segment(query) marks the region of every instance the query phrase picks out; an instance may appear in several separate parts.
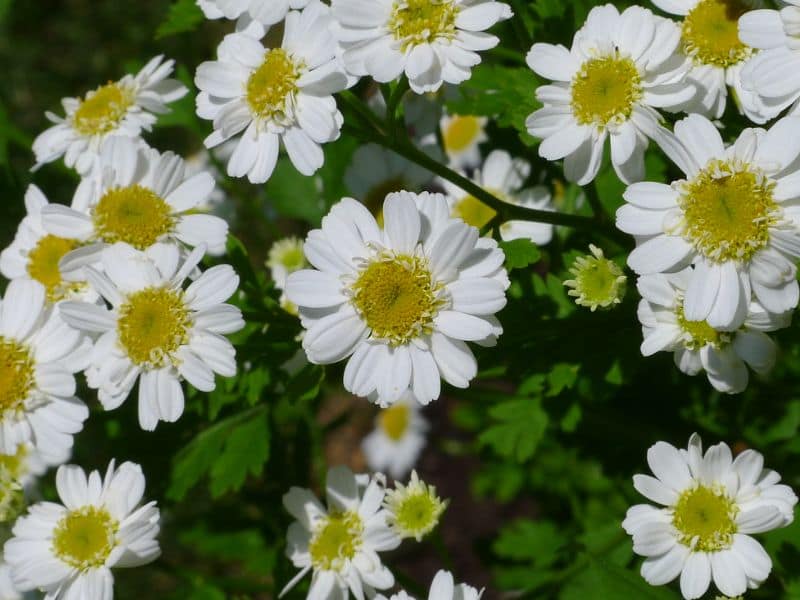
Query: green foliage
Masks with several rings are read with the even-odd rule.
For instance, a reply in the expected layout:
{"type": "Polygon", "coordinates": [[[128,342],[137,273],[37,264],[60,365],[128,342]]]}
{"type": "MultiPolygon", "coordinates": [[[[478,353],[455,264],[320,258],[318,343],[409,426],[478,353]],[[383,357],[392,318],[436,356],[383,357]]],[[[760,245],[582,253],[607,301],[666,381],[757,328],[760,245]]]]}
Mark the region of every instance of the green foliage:
{"type": "Polygon", "coordinates": [[[548,415],[543,409],[539,398],[517,398],[500,403],[489,410],[489,415],[497,424],[491,424],[478,438],[480,445],[489,446],[500,455],[509,458],[522,462],[532,457],[547,428],[549,420],[548,415]]]}
{"type": "Polygon", "coordinates": [[[541,253],[538,247],[531,241],[527,239],[518,239],[506,242],[501,242],[500,247],[506,255],[506,267],[510,270],[524,268],[539,261],[541,257],[541,253]]]}
{"type": "Polygon", "coordinates": [[[204,15],[195,0],[177,0],[169,7],[169,11],[164,21],[158,28],[156,34],[156,38],[161,38],[195,30],[204,19],[204,15]]]}

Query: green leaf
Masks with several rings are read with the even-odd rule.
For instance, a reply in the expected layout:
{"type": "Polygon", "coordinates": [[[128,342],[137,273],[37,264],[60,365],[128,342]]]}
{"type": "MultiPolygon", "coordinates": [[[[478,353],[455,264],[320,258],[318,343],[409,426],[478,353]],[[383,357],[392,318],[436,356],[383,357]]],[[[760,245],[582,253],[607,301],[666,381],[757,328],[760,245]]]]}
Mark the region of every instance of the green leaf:
{"type": "Polygon", "coordinates": [[[492,407],[489,411],[489,415],[499,423],[491,426],[479,436],[478,441],[481,446],[491,446],[496,453],[508,458],[513,458],[519,462],[523,462],[532,457],[546,430],[549,421],[548,414],[542,409],[540,398],[517,398],[492,407]]]}
{"type": "Polygon", "coordinates": [[[176,0],[170,7],[166,19],[159,27],[156,33],[156,39],[160,39],[168,36],[195,30],[205,18],[203,13],[194,0],[176,0]]]}
{"type": "Polygon", "coordinates": [[[598,598],[620,600],[677,600],[678,596],[673,592],[665,588],[649,586],[638,573],[610,564],[603,560],[595,557],[585,557],[579,560],[588,560],[588,567],[576,571],[576,576],[565,585],[559,596],[559,600],[586,600],[586,598],[598,598]]]}
{"type": "Polygon", "coordinates": [[[505,254],[506,260],[506,267],[511,270],[524,268],[539,261],[541,257],[541,252],[537,246],[531,241],[527,239],[518,239],[506,242],[500,242],[500,247],[505,254]]]}
{"type": "Polygon", "coordinates": [[[205,526],[200,526],[180,534],[180,542],[195,554],[216,561],[236,562],[240,563],[245,571],[252,575],[262,576],[266,573],[271,572],[276,558],[275,549],[267,546],[261,533],[257,529],[252,529],[230,532],[217,532],[209,531],[205,526]]]}
{"type": "Polygon", "coordinates": [[[249,475],[258,476],[262,472],[263,468],[269,457],[269,446],[270,432],[266,413],[262,412],[259,416],[233,429],[227,439],[223,451],[212,467],[210,488],[212,497],[217,498],[229,491],[236,491],[240,489],[249,475]]]}
{"type": "Polygon", "coordinates": [[[549,567],[555,563],[561,550],[567,543],[567,538],[555,523],[546,521],[519,520],[504,528],[493,544],[492,549],[497,556],[510,560],[520,562],[528,562],[540,568],[549,567]]]}
{"type": "Polygon", "coordinates": [[[307,177],[298,172],[288,157],[282,157],[278,161],[275,171],[266,185],[266,191],[269,204],[283,217],[302,219],[313,225],[318,225],[322,218],[327,213],[327,205],[318,191],[316,177],[307,177]]]}

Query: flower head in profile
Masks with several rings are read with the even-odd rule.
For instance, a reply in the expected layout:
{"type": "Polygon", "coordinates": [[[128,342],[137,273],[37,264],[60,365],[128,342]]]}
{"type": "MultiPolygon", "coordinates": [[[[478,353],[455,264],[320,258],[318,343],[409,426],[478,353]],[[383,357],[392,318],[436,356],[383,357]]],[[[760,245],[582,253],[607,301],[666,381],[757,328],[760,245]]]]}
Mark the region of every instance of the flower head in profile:
{"type": "Polygon", "coordinates": [[[800,118],[790,116],[777,122],[768,130],[746,128],[732,145],[726,146],[717,128],[703,116],[692,115],[675,124],[675,135],[682,151],[674,156],[687,177],[669,185],[652,182],[633,184],[623,193],[626,203],[617,210],[617,227],[636,237],[637,246],[628,256],[628,265],[640,275],[675,272],[690,264],[695,267],[686,288],[683,309],[688,321],[705,321],[716,330],[736,331],[744,322],[753,299],[769,312],[781,314],[796,307],[800,296],[796,274],[796,263],[800,253],[800,219],[794,206],[800,195],[797,158],[800,154],[800,118]]]}
{"type": "Polygon", "coordinates": [[[210,392],[216,388],[215,373],[229,378],[236,375],[235,349],[225,336],[241,329],[244,325],[240,309],[224,302],[238,289],[239,278],[229,265],[217,265],[200,274],[184,289],[185,282],[195,271],[204,253],[203,246],[196,248],[182,264],[176,246],[159,243],[143,253],[122,242],[105,248],[101,256],[102,272],[92,267],[86,267],[87,279],[111,307],[79,302],[63,302],[60,307],[65,319],[76,327],[99,335],[87,371],[88,386],[98,389],[98,398],[106,410],[116,409],[125,401],[138,379],[138,409],[140,426],[152,431],[160,420],[174,422],[182,415],[184,407],[183,378],[199,391],[210,392]]]}
{"type": "Polygon", "coordinates": [[[438,497],[435,486],[431,486],[419,479],[415,469],[411,474],[411,478],[408,484],[395,483],[395,489],[387,491],[384,506],[387,512],[387,521],[391,528],[402,538],[413,538],[420,541],[435,529],[449,502],[438,497]]]}
{"type": "Polygon", "coordinates": [[[633,539],[634,553],[647,557],[641,569],[643,577],[652,585],[664,585],[680,577],[681,592],[686,600],[693,600],[704,595],[713,581],[719,591],[728,596],[742,595],[750,588],[757,588],[768,578],[772,565],[770,557],[752,535],[792,524],[797,497],[788,486],[779,484],[780,476],[775,472],[764,468],[764,456],[753,450],[746,450],[733,459],[730,448],[724,443],[711,447],[703,455],[701,438],[696,434],[691,437],[687,450],[679,450],[666,442],[658,442],[649,449],[647,456],[649,466],[655,476],[635,475],[633,484],[637,491],[659,506],[637,505],[629,510],[623,526],[633,539]]]}
{"type": "Polygon", "coordinates": [[[121,80],[104,85],[88,93],[82,98],[66,98],[61,101],[66,115],[62,117],[47,112],[47,118],[55,124],[38,136],[33,144],[37,166],[57,160],[63,156],[68,167],[74,168],[83,176],[95,169],[98,154],[103,142],[110,137],[138,138],[143,131],[149,131],[157,120],[157,115],[169,112],[168,105],[188,94],[188,89],[177,80],[169,78],[175,62],[159,56],[152,59],[137,75],[126,75],[121,80]]]}
{"type": "Polygon", "coordinates": [[[538,153],[547,160],[563,160],[567,180],[583,185],[593,181],[599,170],[606,140],[610,141],[612,164],[618,176],[625,182],[640,181],[644,176],[644,153],[650,138],[663,145],[670,134],[660,125],[661,117],[656,109],[675,110],[692,98],[697,90],[684,79],[689,63],[676,55],[680,40],[680,30],[674,22],[654,15],[647,9],[634,5],[621,13],[611,4],[593,8],[582,28],[575,34],[571,49],[544,43],[535,43],[526,57],[529,67],[542,77],[553,80],[552,84],[539,87],[536,94],[543,107],[528,117],[527,127],[529,134],[543,139],[538,153]]]}
{"type": "Polygon", "coordinates": [[[374,430],[363,439],[362,448],[370,469],[375,472],[385,472],[395,479],[405,476],[414,467],[426,442],[426,434],[429,428],[428,421],[423,417],[419,404],[409,393],[392,406],[380,410],[376,417],[374,430]]]}
{"type": "Polygon", "coordinates": [[[330,8],[316,0],[300,12],[292,11],[286,17],[283,41],[280,47],[266,48],[256,39],[244,33],[227,35],[218,48],[218,60],[201,64],[196,71],[195,83],[201,91],[197,98],[197,112],[200,117],[213,121],[214,131],[204,142],[210,149],[238,136],[238,144],[227,163],[227,173],[233,177],[247,177],[251,183],[263,183],[269,179],[276,165],[281,142],[297,170],[305,175],[313,175],[324,163],[322,144],[336,140],[339,136],[343,120],[332,94],[346,88],[349,80],[336,59],[337,46],[329,30],[331,25],[330,8]]]}
{"type": "Polygon", "coordinates": [[[160,516],[155,501],[141,505],[145,487],[145,479],[140,466],[126,461],[117,469],[112,460],[104,477],[96,470],[88,475],[79,467],[72,465],[59,467],[55,483],[62,504],[43,502],[30,507],[27,514],[19,519],[12,530],[13,536],[4,546],[5,559],[10,568],[11,580],[18,591],[42,590],[50,598],[79,598],[89,600],[113,597],[113,568],[137,567],[154,561],[161,554],[157,540],[160,516]]]}
{"type": "Polygon", "coordinates": [[[478,52],[495,47],[500,39],[484,32],[500,21],[511,18],[512,14],[509,5],[493,0],[333,0],[332,4],[336,35],[344,51],[342,58],[349,72],[357,76],[369,76],[381,83],[393,81],[404,73],[408,78],[411,89],[418,94],[437,91],[444,82],[458,84],[470,78],[472,68],[481,62],[478,52]]]}
{"type": "Polygon", "coordinates": [[[609,308],[621,303],[625,295],[627,278],[620,267],[616,263],[605,257],[602,249],[590,244],[590,255],[584,255],[576,258],[569,270],[574,278],[564,281],[564,285],[569,288],[568,295],[574,297],[577,305],[587,307],[593,312],[599,308],[609,308]]]}
{"type": "Polygon", "coordinates": [[[377,403],[385,407],[396,402],[410,389],[419,402],[426,404],[440,396],[441,378],[458,387],[467,387],[477,372],[477,363],[466,341],[492,346],[503,329],[494,314],[505,306],[508,280],[503,264],[504,256],[494,240],[480,238],[477,229],[451,217],[445,198],[438,194],[400,192],[388,195],[383,207],[384,229],[380,228],[365,206],[352,199],[344,199],[323,219],[321,229],[310,232],[305,245],[306,256],[314,268],[295,272],[287,279],[286,296],[300,308],[301,320],[307,331],[302,343],[311,363],[327,364],[350,358],[344,373],[345,388],[362,397],[373,395],[377,403]]]}
{"type": "Polygon", "coordinates": [[[326,485],[326,509],[308,489],[293,487],[283,498],[284,507],[297,520],[290,525],[287,535],[287,556],[301,572],[282,589],[281,596],[297,584],[311,570],[312,580],[309,596],[320,598],[347,598],[349,588],[356,600],[364,600],[364,596],[372,597],[376,590],[390,589],[394,584],[394,577],[387,567],[382,564],[378,553],[396,548],[401,540],[389,527],[386,520],[386,512],[381,506],[385,493],[382,477],[357,476],[344,466],[328,470],[326,485]]]}

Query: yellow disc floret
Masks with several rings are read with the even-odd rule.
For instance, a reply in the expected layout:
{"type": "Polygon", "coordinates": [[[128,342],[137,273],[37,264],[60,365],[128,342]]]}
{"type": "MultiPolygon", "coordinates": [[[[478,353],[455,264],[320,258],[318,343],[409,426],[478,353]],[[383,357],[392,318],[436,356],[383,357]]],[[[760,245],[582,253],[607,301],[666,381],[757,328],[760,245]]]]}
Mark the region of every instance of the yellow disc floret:
{"type": "Polygon", "coordinates": [[[643,93],[640,74],[633,60],[618,54],[589,59],[581,67],[572,82],[572,110],[578,122],[585,125],[595,125],[599,127],[626,122],[631,116],[635,105],[641,98],[643,93]]]}
{"type": "Polygon", "coordinates": [[[442,131],[442,138],[445,151],[449,153],[458,153],[464,151],[476,142],[480,136],[482,129],[482,122],[480,118],[475,116],[465,116],[455,115],[450,120],[446,127],[442,131]]]}
{"type": "Polygon", "coordinates": [[[160,368],[176,361],[175,353],[183,345],[187,344],[189,331],[192,325],[192,318],[181,291],[163,287],[158,288],[148,288],[129,295],[120,307],[117,327],[119,343],[132,362],[138,365],[150,368],[160,368]]]}
{"type": "Polygon", "coordinates": [[[118,524],[105,509],[93,506],[89,506],[70,512],[59,521],[53,533],[53,552],[60,560],[81,571],[103,566],[116,544],[116,536],[118,524]]]}
{"type": "Polygon", "coordinates": [[[491,221],[496,215],[496,211],[473,196],[468,194],[456,202],[453,206],[451,213],[453,216],[459,218],[469,225],[481,229],[491,221]]]}
{"type": "Polygon", "coordinates": [[[702,0],[687,14],[682,27],[682,41],[685,53],[693,58],[697,63],[725,68],[739,63],[751,56],[752,50],[740,41],[738,33],[738,20],[749,8],[738,0],[702,0]]]}
{"type": "Polygon", "coordinates": [[[35,385],[35,362],[31,351],[24,345],[12,339],[0,335],[0,417],[9,412],[17,412],[22,410],[24,403],[28,398],[35,385]]]}
{"type": "Polygon", "coordinates": [[[449,502],[438,497],[435,486],[430,486],[419,479],[416,471],[412,471],[411,478],[407,486],[397,482],[395,489],[387,491],[384,505],[388,513],[387,522],[402,538],[414,538],[419,541],[433,530],[438,524],[449,502]]]}
{"type": "Polygon", "coordinates": [[[72,118],[72,123],[75,130],[84,136],[101,135],[109,133],[117,129],[130,108],[135,103],[134,92],[116,83],[109,83],[88,94],[80,103],[72,118]]]}
{"type": "Polygon", "coordinates": [[[434,282],[425,259],[415,256],[384,253],[368,264],[361,272],[352,286],[352,302],[372,332],[373,337],[389,341],[393,345],[400,345],[431,331],[434,318],[441,303],[437,296],[437,286],[434,282]]]}
{"type": "Polygon", "coordinates": [[[730,342],[730,334],[725,332],[720,332],[715,329],[705,321],[690,321],[685,318],[682,302],[676,311],[676,318],[679,326],[684,334],[683,342],[685,347],[690,350],[697,351],[706,346],[710,345],[716,348],[720,348],[730,342]]]}
{"type": "Polygon", "coordinates": [[[356,512],[331,513],[319,522],[309,543],[309,551],[311,562],[315,569],[328,570],[341,570],[346,562],[354,558],[362,543],[362,536],[364,529],[363,522],[356,512]]]}
{"type": "Polygon", "coordinates": [[[144,250],[156,243],[164,236],[173,231],[176,221],[172,214],[172,209],[163,198],[150,189],[137,184],[131,186],[114,188],[106,192],[91,212],[97,237],[107,243],[125,242],[140,250],[144,250]]]}
{"type": "Polygon", "coordinates": [[[27,270],[30,277],[45,286],[49,300],[53,302],[63,299],[73,291],[77,291],[83,286],[79,283],[71,282],[64,282],[59,268],[59,262],[65,255],[79,246],[79,242],[51,235],[46,235],[39,240],[36,245],[28,254],[27,270]]]}
{"type": "Polygon", "coordinates": [[[18,480],[27,474],[27,459],[29,452],[27,445],[19,445],[15,454],[0,454],[0,471],[4,470],[13,478],[18,480]]]}
{"type": "Polygon", "coordinates": [[[292,104],[294,95],[298,91],[297,82],[300,76],[300,67],[290,55],[282,48],[275,48],[267,51],[261,64],[250,76],[246,85],[246,99],[252,113],[260,119],[269,120],[280,120],[285,119],[288,107],[292,104]]]}
{"type": "Polygon", "coordinates": [[[736,518],[739,510],[734,501],[726,496],[723,490],[700,485],[681,494],[674,508],[672,523],[680,534],[680,542],[698,552],[717,552],[729,548],[733,542],[733,536],[737,531],[736,518]]]}
{"type": "Polygon", "coordinates": [[[401,42],[401,49],[404,53],[409,47],[432,42],[438,39],[452,39],[456,33],[455,23],[460,7],[451,0],[395,0],[388,25],[388,29],[393,35],[395,39],[401,42]]]}
{"type": "Polygon", "coordinates": [[[756,252],[766,246],[770,238],[769,230],[779,217],[780,209],[773,199],[774,182],[758,172],[751,170],[746,166],[720,161],[713,161],[691,181],[683,185],[679,204],[684,213],[683,236],[705,257],[714,261],[749,261],[756,252]]]}
{"type": "Polygon", "coordinates": [[[573,279],[564,281],[564,285],[569,288],[568,295],[574,297],[576,304],[589,308],[593,312],[599,308],[608,308],[620,304],[626,292],[627,278],[620,267],[612,261],[604,257],[603,250],[590,244],[591,255],[577,257],[570,269],[573,279]]]}
{"type": "Polygon", "coordinates": [[[387,436],[394,441],[399,441],[404,437],[410,424],[411,414],[411,410],[406,404],[395,404],[394,406],[381,410],[378,419],[380,427],[387,436]]]}

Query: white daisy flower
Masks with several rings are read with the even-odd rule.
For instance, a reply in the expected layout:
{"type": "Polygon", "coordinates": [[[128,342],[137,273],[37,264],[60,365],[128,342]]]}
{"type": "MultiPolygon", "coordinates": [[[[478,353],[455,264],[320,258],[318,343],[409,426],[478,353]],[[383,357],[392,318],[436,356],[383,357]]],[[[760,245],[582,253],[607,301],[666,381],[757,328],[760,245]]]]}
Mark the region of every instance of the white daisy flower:
{"type": "Polygon", "coordinates": [[[413,538],[420,541],[434,530],[438,524],[450,500],[441,500],[436,493],[436,488],[427,484],[419,479],[415,469],[407,486],[395,481],[395,489],[387,491],[384,504],[387,514],[386,520],[390,527],[401,538],[413,538]]]}
{"type": "Polygon", "coordinates": [[[767,120],[760,113],[760,105],[754,94],[742,85],[742,68],[755,52],[739,38],[737,21],[749,8],[744,2],[728,0],[652,0],[655,5],[667,13],[684,17],[681,23],[681,52],[690,58],[692,67],[686,78],[697,87],[698,92],[695,98],[681,108],[687,112],[699,113],[712,119],[718,119],[723,116],[726,106],[729,86],[733,91],[733,97],[738,102],[740,110],[752,120],[761,124],[767,120]]]}
{"type": "Polygon", "coordinates": [[[439,194],[401,192],[388,195],[383,208],[385,228],[381,229],[364,205],[352,199],[344,199],[322,220],[322,228],[309,233],[305,246],[306,256],[315,269],[295,272],[287,279],[286,296],[299,307],[303,325],[307,330],[302,344],[312,364],[330,364],[350,357],[344,375],[344,386],[352,393],[365,397],[376,392],[376,401],[383,406],[391,405],[410,389],[419,402],[426,404],[440,396],[440,378],[457,387],[467,387],[477,373],[477,363],[466,341],[492,346],[503,329],[494,314],[505,307],[508,278],[503,266],[504,256],[494,240],[480,240],[478,230],[450,217],[446,199],[439,194]]]}
{"type": "Polygon", "coordinates": [[[768,313],[756,302],[751,303],[742,327],[734,331],[719,331],[704,321],[691,321],[686,318],[684,307],[686,289],[692,281],[693,274],[691,268],[673,274],[656,274],[642,276],[636,285],[643,299],[639,303],[638,315],[643,327],[644,341],[640,349],[645,357],[660,351],[673,351],[676,366],[683,372],[693,376],[704,370],[713,388],[725,393],[739,393],[746,389],[749,379],[747,366],[760,374],[767,374],[775,365],[777,349],[775,344],[766,333],[787,327],[792,314],[775,315],[768,313]]]}
{"type": "Polygon", "coordinates": [[[22,594],[15,588],[11,579],[9,566],[4,562],[2,552],[0,552],[0,600],[22,600],[22,594]]]}
{"type": "Polygon", "coordinates": [[[495,47],[500,42],[497,37],[483,32],[500,21],[511,18],[512,12],[508,5],[492,0],[332,0],[332,6],[335,23],[334,32],[344,51],[342,57],[348,72],[358,76],[369,76],[381,83],[393,81],[405,73],[414,92],[419,94],[438,90],[443,82],[459,84],[471,77],[471,68],[481,62],[478,52],[495,47]]]}
{"type": "Polygon", "coordinates": [[[330,8],[314,0],[301,12],[290,12],[286,19],[282,47],[265,49],[260,42],[245,34],[232,34],[226,37],[218,48],[218,60],[200,64],[194,81],[201,91],[197,98],[197,112],[200,117],[214,122],[214,131],[204,142],[210,149],[243,132],[227,166],[228,174],[233,177],[247,176],[252,183],[266,183],[275,168],[281,139],[294,166],[304,175],[311,175],[322,166],[324,159],[321,144],[337,140],[343,120],[332,94],[345,89],[348,83],[336,57],[337,45],[329,30],[331,22],[330,8]]]}
{"type": "Polygon", "coordinates": [[[70,237],[60,237],[48,232],[44,226],[42,210],[50,204],[45,196],[37,186],[30,185],[25,194],[26,217],[20,223],[13,243],[0,254],[0,273],[8,279],[22,278],[37,281],[46,288],[48,302],[57,302],[64,299],[79,299],[93,302],[97,297],[95,293],[81,276],[80,270],[69,273],[62,272],[59,266],[61,259],[80,245],[79,241],[70,237]]]}
{"type": "Polygon", "coordinates": [[[800,154],[800,118],[784,118],[769,130],[751,129],[744,130],[734,144],[726,148],[717,129],[704,117],[692,115],[675,124],[675,135],[684,147],[684,156],[679,165],[688,178],[668,185],[648,182],[630,186],[624,194],[626,202],[617,212],[617,227],[637,238],[637,246],[628,257],[628,265],[639,274],[674,272],[693,262],[695,268],[685,295],[685,318],[691,321],[707,321],[712,328],[733,331],[743,324],[753,297],[769,312],[782,313],[797,307],[799,293],[795,263],[800,254],[800,217],[795,200],[800,198],[797,158],[800,154]]]}
{"type": "Polygon", "coordinates": [[[164,61],[163,55],[153,58],[136,76],[127,75],[117,82],[108,83],[87,94],[83,99],[67,98],[61,100],[66,117],[60,117],[51,113],[46,113],[47,118],[55,124],[37,137],[32,146],[36,157],[36,168],[64,156],[65,164],[83,175],[88,174],[96,165],[97,156],[103,141],[112,136],[138,138],[143,131],[150,131],[157,120],[157,115],[169,112],[167,105],[180,99],[188,93],[188,89],[177,80],[168,78],[173,71],[174,60],[164,61]]]}
{"type": "Polygon", "coordinates": [[[662,119],[656,108],[674,111],[694,96],[696,89],[684,79],[690,64],[676,54],[680,41],[680,30],[674,22],[657,16],[647,9],[637,6],[630,7],[620,14],[613,4],[592,8],[583,27],[575,34],[571,48],[542,43],[534,44],[527,56],[527,64],[537,74],[555,83],[537,88],[536,97],[545,106],[528,117],[527,126],[529,134],[543,139],[538,152],[543,158],[553,161],[563,159],[566,178],[581,185],[592,182],[599,169],[606,140],[610,138],[612,164],[619,178],[628,183],[642,179],[644,175],[644,154],[650,138],[663,145],[668,134],[660,124],[662,119]]]}
{"type": "Polygon", "coordinates": [[[27,278],[10,281],[0,305],[0,454],[16,454],[19,445],[30,443],[44,456],[59,457],[73,445],[72,436],[80,431],[89,414],[86,405],[75,396],[76,384],[73,374],[86,367],[92,343],[80,332],[68,326],[55,308],[46,304],[46,289],[40,284],[27,278]]]}
{"type": "Polygon", "coordinates": [[[728,596],[742,595],[748,588],[757,588],[768,578],[771,568],[771,558],[751,535],[787,526],[793,521],[797,497],[787,485],[777,485],[781,477],[773,471],[765,469],[763,455],[748,449],[733,460],[730,448],[724,442],[712,447],[703,455],[701,438],[696,433],[691,437],[687,450],[679,450],[666,442],[659,442],[649,449],[647,457],[650,468],[655,476],[639,475],[634,476],[634,486],[642,495],[660,506],[636,505],[629,510],[622,527],[633,537],[634,553],[647,557],[640,572],[650,585],[664,585],[679,577],[682,594],[688,600],[699,598],[706,593],[712,580],[720,592],[728,596]]]}
{"type": "Polygon", "coordinates": [[[293,236],[275,241],[270,249],[268,254],[267,265],[270,269],[272,278],[277,288],[281,290],[285,288],[287,277],[293,272],[300,270],[309,266],[304,253],[304,244],[302,239],[293,236]]]}
{"type": "MultiPolygon", "coordinates": [[[[428,600],[479,600],[483,594],[483,590],[478,590],[464,583],[455,585],[452,573],[444,570],[439,570],[433,580],[429,591],[428,600]]],[[[389,600],[415,600],[402,589],[401,591],[391,596],[389,600]]],[[[385,596],[379,595],[376,596],[376,600],[386,600],[385,596]]]]}
{"type": "Polygon", "coordinates": [[[408,394],[393,405],[380,411],[375,420],[375,429],[363,439],[362,448],[371,472],[387,472],[394,480],[404,477],[415,465],[426,443],[426,434],[429,428],[429,422],[423,417],[418,403],[408,394]]]}
{"type": "Polygon", "coordinates": [[[186,178],[184,160],[170,152],[161,154],[155,150],[143,147],[123,138],[115,138],[106,143],[99,158],[101,176],[84,179],[77,190],[71,208],[54,203],[41,208],[43,225],[50,234],[73,241],[80,247],[64,256],[60,264],[61,271],[78,272],[83,266],[97,263],[105,247],[118,242],[126,243],[140,250],[145,250],[156,244],[166,242],[193,247],[205,245],[211,255],[224,254],[229,227],[223,219],[212,215],[198,213],[197,209],[215,190],[215,180],[208,171],[186,178]]]}
{"type": "Polygon", "coordinates": [[[346,467],[341,466],[328,470],[326,485],[327,510],[308,489],[293,487],[283,498],[283,506],[297,520],[290,525],[287,534],[287,556],[300,571],[282,590],[281,597],[292,588],[311,570],[312,581],[308,597],[322,600],[347,599],[349,589],[357,600],[374,596],[376,590],[390,589],[394,584],[394,577],[388,568],[382,564],[378,553],[395,549],[402,540],[387,526],[386,512],[382,507],[385,491],[381,476],[369,477],[365,475],[356,476],[346,467]]]}
{"type": "Polygon", "coordinates": [[[480,164],[482,156],[479,145],[489,140],[485,130],[488,123],[488,118],[468,115],[443,115],[440,121],[440,126],[443,148],[448,158],[450,167],[461,170],[475,167],[480,164]]]}
{"type": "Polygon", "coordinates": [[[13,537],[5,543],[4,551],[14,585],[19,591],[42,590],[48,600],[73,599],[96,600],[113,598],[113,577],[111,569],[137,567],[154,561],[161,554],[157,540],[160,515],[154,501],[140,507],[145,487],[145,479],[140,466],[129,462],[123,463],[117,470],[112,460],[104,478],[95,470],[87,476],[80,467],[68,465],[58,468],[56,486],[62,504],[43,502],[30,507],[27,515],[20,518],[13,528],[13,537]]]}
{"type": "MultiPolygon", "coordinates": [[[[530,175],[530,164],[521,159],[511,157],[509,153],[503,150],[494,150],[487,157],[482,167],[474,172],[472,179],[475,183],[501,200],[513,205],[540,210],[554,210],[551,193],[543,186],[523,188],[524,183],[530,175]]],[[[496,215],[496,211],[448,180],[440,179],[437,181],[444,187],[452,215],[479,229],[488,224],[496,215]]],[[[510,220],[502,223],[499,228],[501,238],[505,241],[524,238],[538,245],[545,245],[551,241],[554,229],[551,224],[520,220],[510,220]]]]}
{"type": "Polygon", "coordinates": [[[91,266],[85,269],[86,275],[99,294],[111,304],[111,309],[87,303],[65,302],[59,306],[65,319],[78,328],[99,334],[86,375],[89,386],[98,390],[99,399],[105,410],[113,410],[125,401],[134,385],[139,380],[138,403],[139,423],[144,430],[153,430],[160,420],[174,422],[183,414],[184,395],[180,381],[185,378],[197,390],[209,392],[215,389],[215,373],[229,378],[236,375],[235,350],[225,336],[244,327],[240,309],[223,303],[237,291],[239,279],[230,266],[220,265],[203,272],[184,290],[184,282],[195,270],[204,253],[203,246],[196,248],[181,266],[178,251],[173,245],[154,245],[145,254],[126,244],[119,243],[105,249],[101,255],[102,273],[91,266]]]}
{"type": "Polygon", "coordinates": [[[740,17],[738,27],[739,37],[743,43],[760,50],[757,54],[746,63],[741,70],[741,80],[743,88],[750,94],[756,97],[759,105],[759,111],[765,119],[772,119],[791,106],[790,114],[797,114],[800,96],[800,13],[800,0],[785,0],[783,8],[779,11],[765,9],[748,12],[740,17]]]}
{"type": "Polygon", "coordinates": [[[268,26],[278,23],[284,19],[290,10],[299,10],[305,8],[311,0],[197,0],[197,4],[202,10],[206,17],[210,19],[238,19],[244,15],[253,20],[268,26]]]}

